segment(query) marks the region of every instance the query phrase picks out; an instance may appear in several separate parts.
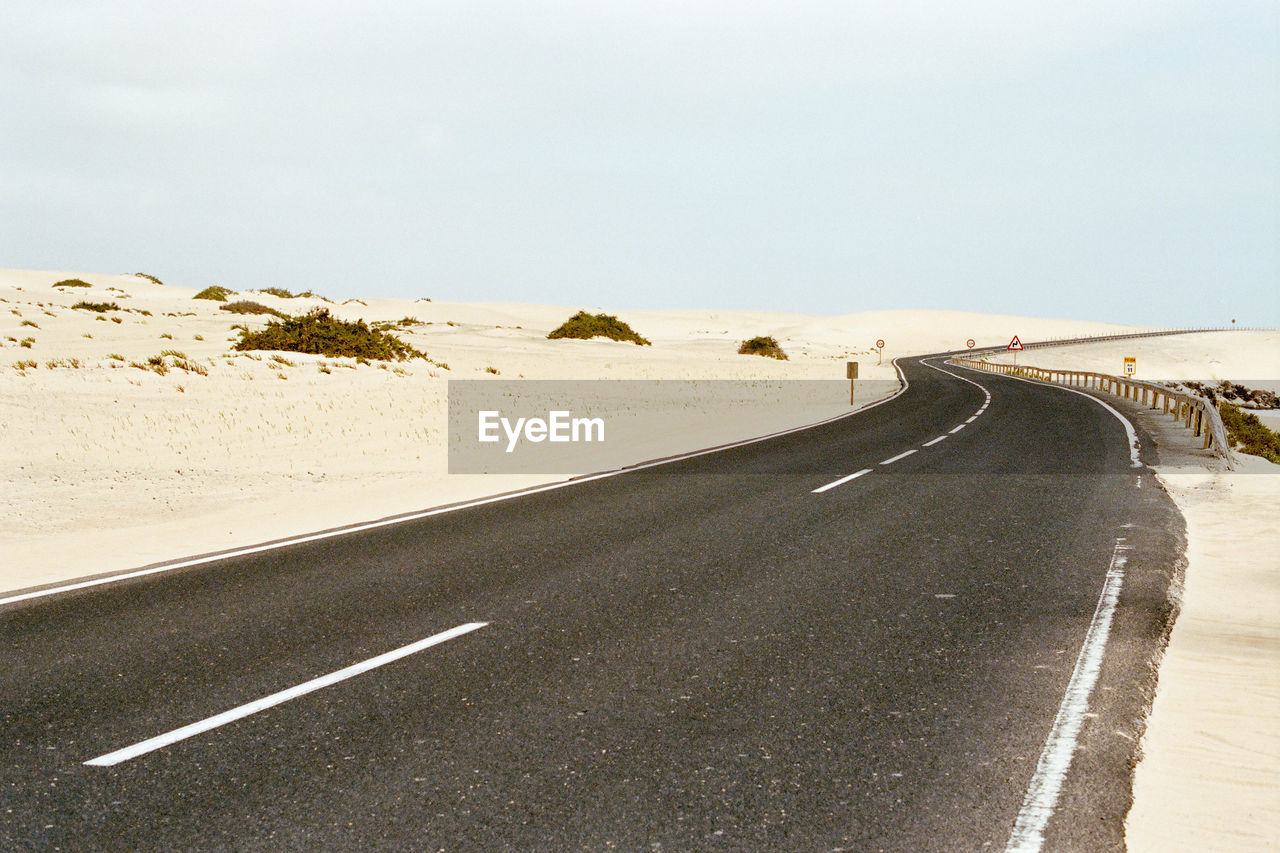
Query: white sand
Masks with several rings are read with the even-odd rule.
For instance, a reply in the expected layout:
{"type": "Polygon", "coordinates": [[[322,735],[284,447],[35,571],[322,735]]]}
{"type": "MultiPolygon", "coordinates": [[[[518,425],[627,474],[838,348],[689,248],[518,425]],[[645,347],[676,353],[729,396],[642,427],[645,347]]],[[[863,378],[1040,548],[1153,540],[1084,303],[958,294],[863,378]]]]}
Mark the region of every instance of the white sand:
{"type": "MultiPolygon", "coordinates": [[[[1017,363],[1067,370],[1085,370],[1123,376],[1125,356],[1137,358],[1135,378],[1148,381],[1191,381],[1214,382],[1231,379],[1257,389],[1280,390],[1280,331],[1231,331],[1192,334],[1085,344],[1023,351],[1017,354],[1017,363]]],[[[1005,352],[992,359],[1008,363],[1014,360],[1014,354],[1005,352]]]]}
{"type": "Polygon", "coordinates": [[[1257,851],[1280,848],[1280,556],[1280,479],[1277,467],[1255,457],[1243,457],[1236,472],[1159,470],[1160,476],[1186,518],[1188,527],[1188,566],[1181,610],[1159,673],[1159,687],[1142,745],[1144,756],[1135,774],[1134,804],[1127,821],[1127,842],[1131,851],[1207,850],[1257,851]]]}

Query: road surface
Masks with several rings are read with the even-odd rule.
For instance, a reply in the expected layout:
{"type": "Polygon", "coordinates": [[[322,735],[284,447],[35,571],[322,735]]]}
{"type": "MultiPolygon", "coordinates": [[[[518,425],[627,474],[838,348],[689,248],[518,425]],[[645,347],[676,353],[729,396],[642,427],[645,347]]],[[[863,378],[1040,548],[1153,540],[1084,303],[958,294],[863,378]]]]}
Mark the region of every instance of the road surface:
{"type": "Polygon", "coordinates": [[[7,850],[175,849],[654,850],[1001,850],[1046,837],[1046,849],[1110,849],[1120,844],[1132,761],[1156,655],[1171,620],[1166,592],[1181,549],[1181,519],[1147,470],[1134,465],[1124,423],[1096,401],[1063,390],[911,359],[900,362],[909,387],[893,400],[845,419],[754,444],[409,521],[316,539],[131,579],[0,604],[0,847],[7,850]],[[189,736],[159,744],[153,739],[186,727],[189,736]],[[1109,583],[1113,599],[1097,644],[1109,583]]]}

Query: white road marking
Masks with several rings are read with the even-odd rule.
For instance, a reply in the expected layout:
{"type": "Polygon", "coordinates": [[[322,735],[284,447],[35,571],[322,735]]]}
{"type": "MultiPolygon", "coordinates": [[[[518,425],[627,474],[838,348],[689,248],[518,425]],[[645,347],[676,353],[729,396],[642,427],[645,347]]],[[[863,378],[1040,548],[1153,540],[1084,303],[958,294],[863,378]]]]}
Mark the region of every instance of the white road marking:
{"type": "Polygon", "coordinates": [[[1054,812],[1078,742],[1078,737],[1088,710],[1090,697],[1097,680],[1124,576],[1127,546],[1125,538],[1117,538],[1102,591],[1069,683],[1006,847],[1006,853],[1033,853],[1040,850],[1044,840],[1044,831],[1054,812]]]}
{"type": "Polygon", "coordinates": [[[917,452],[917,449],[913,448],[883,461],[878,464],[883,465],[888,465],[900,460],[917,452]]]}
{"type": "Polygon", "coordinates": [[[279,541],[236,549],[93,579],[22,593],[0,598],[0,605],[4,605],[219,561],[231,558],[403,523],[538,493],[560,489],[591,481],[603,479],[749,445],[814,428],[859,414],[894,400],[909,389],[909,383],[896,359],[893,363],[903,387],[888,397],[818,422],[724,445],[599,473],[551,483],[513,492],[325,531],[283,539],[279,541]]]}
{"type": "Polygon", "coordinates": [[[971,423],[976,420],[979,415],[977,414],[976,414],[965,420],[965,424],[971,423]]]}
{"type": "Polygon", "coordinates": [[[871,469],[863,469],[859,471],[841,478],[837,480],[815,489],[810,492],[815,494],[827,491],[866,474],[870,473],[871,469]]]}
{"type": "Polygon", "coordinates": [[[966,424],[963,423],[949,430],[949,434],[954,434],[965,428],[966,424]]]}
{"type": "Polygon", "coordinates": [[[484,621],[464,624],[424,639],[285,690],[281,691],[219,714],[84,762],[92,766],[111,766],[164,747],[344,680],[486,626],[484,621]]]}
{"type": "Polygon", "coordinates": [[[927,447],[932,446],[948,438],[948,435],[943,435],[924,443],[922,446],[927,447]]]}

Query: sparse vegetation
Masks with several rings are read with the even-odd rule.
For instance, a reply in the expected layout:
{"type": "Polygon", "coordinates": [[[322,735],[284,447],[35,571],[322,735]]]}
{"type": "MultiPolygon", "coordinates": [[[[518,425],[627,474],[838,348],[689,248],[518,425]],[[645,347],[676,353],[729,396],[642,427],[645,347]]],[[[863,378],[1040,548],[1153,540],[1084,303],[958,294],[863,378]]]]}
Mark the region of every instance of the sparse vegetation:
{"type": "Polygon", "coordinates": [[[68,279],[57,282],[52,287],[92,287],[91,284],[80,279],[77,278],[73,279],[68,279]]]}
{"type": "Polygon", "coordinates": [[[759,336],[742,341],[738,349],[738,354],[763,356],[788,361],[788,357],[775,338],[768,336],[759,336]]]}
{"type": "Polygon", "coordinates": [[[1273,463],[1280,464],[1280,436],[1265,426],[1257,416],[1229,403],[1221,402],[1219,409],[1231,446],[1246,453],[1264,458],[1273,463]]]}
{"type": "Polygon", "coordinates": [[[155,276],[140,272],[133,274],[137,277],[144,278],[152,282],[157,285],[163,286],[163,282],[155,276]]]}
{"type": "Polygon", "coordinates": [[[232,348],[238,351],[257,350],[278,350],[330,356],[344,356],[385,361],[401,361],[413,358],[426,358],[425,354],[385,332],[372,329],[362,320],[350,322],[334,318],[326,308],[318,308],[302,316],[269,322],[265,329],[256,332],[242,331],[240,339],[232,348]]]}
{"type": "Polygon", "coordinates": [[[13,367],[19,371],[24,371],[27,369],[34,369],[38,368],[38,363],[33,360],[21,360],[14,363],[13,367]]]}
{"type": "Polygon", "coordinates": [[[108,319],[117,324],[123,323],[123,318],[117,316],[113,316],[108,319]]]}
{"type": "Polygon", "coordinates": [[[485,368],[485,372],[490,374],[497,375],[501,372],[498,369],[492,366],[488,366],[485,368]]]}
{"type": "Polygon", "coordinates": [[[169,333],[162,333],[160,336],[161,339],[166,339],[171,340],[173,339],[173,335],[169,333]]]}
{"type": "Polygon", "coordinates": [[[197,334],[193,336],[193,340],[198,341],[203,341],[205,340],[203,336],[199,334],[197,334]]]}
{"type": "Polygon", "coordinates": [[[650,345],[651,342],[638,334],[626,323],[620,320],[615,316],[602,313],[594,315],[580,310],[547,336],[550,339],[570,338],[575,339],[591,339],[597,337],[604,337],[617,341],[628,341],[640,345],[650,345]]]}
{"type": "Polygon", "coordinates": [[[21,322],[20,326],[25,327],[33,327],[39,330],[39,327],[37,323],[29,319],[25,319],[21,322]]]}
{"type": "Polygon", "coordinates": [[[27,337],[19,341],[19,346],[25,348],[31,348],[36,339],[31,337],[27,337]]]}
{"type": "Polygon", "coordinates": [[[230,289],[220,286],[210,286],[205,288],[192,297],[195,299],[200,299],[223,302],[227,301],[227,297],[234,292],[230,289]]]}
{"type": "Polygon", "coordinates": [[[114,302],[96,302],[80,301],[73,305],[72,308],[92,311],[100,313],[108,311],[117,311],[121,310],[119,305],[114,302]]]}
{"type": "Polygon", "coordinates": [[[107,359],[114,361],[125,361],[124,356],[118,353],[111,353],[107,355],[107,359]]]}
{"type": "Polygon", "coordinates": [[[256,302],[245,300],[240,300],[219,306],[221,310],[236,314],[271,315],[280,318],[289,318],[284,313],[256,302]]]}

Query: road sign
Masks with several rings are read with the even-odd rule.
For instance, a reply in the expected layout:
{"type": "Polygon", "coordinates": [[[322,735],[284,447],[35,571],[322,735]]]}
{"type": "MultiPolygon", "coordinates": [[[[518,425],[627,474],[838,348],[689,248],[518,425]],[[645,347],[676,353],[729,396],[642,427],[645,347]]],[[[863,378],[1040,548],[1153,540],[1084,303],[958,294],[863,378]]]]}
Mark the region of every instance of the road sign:
{"type": "Polygon", "coordinates": [[[1024,349],[1023,345],[1017,335],[1015,335],[1007,347],[1008,351],[1020,351],[1024,349]]]}
{"type": "Polygon", "coordinates": [[[882,350],[885,345],[885,341],[882,339],[878,339],[876,342],[876,347],[882,350]]]}
{"type": "Polygon", "coordinates": [[[858,378],[858,362],[854,361],[847,361],[847,378],[852,380],[858,378]]]}
{"type": "Polygon", "coordinates": [[[966,346],[970,349],[974,348],[975,344],[975,339],[968,339],[966,342],[966,346]]]}
{"type": "Polygon", "coordinates": [[[1127,376],[1131,376],[1136,374],[1136,357],[1124,357],[1124,374],[1127,376]]]}

